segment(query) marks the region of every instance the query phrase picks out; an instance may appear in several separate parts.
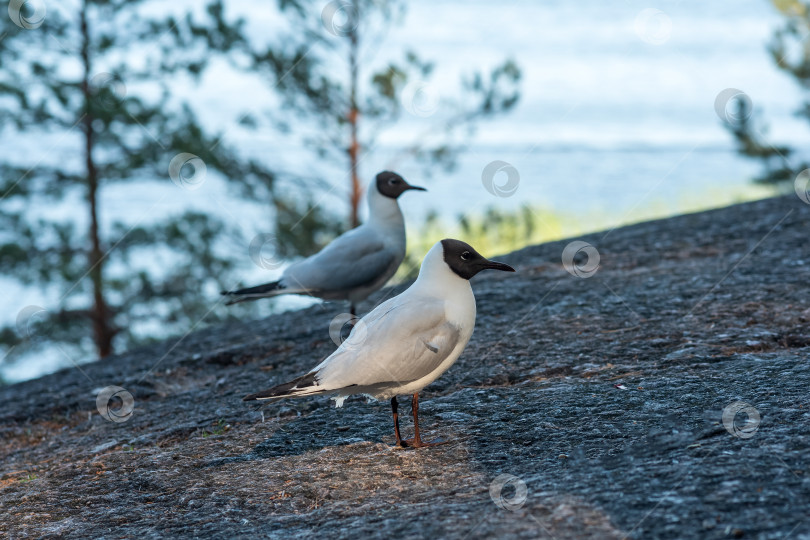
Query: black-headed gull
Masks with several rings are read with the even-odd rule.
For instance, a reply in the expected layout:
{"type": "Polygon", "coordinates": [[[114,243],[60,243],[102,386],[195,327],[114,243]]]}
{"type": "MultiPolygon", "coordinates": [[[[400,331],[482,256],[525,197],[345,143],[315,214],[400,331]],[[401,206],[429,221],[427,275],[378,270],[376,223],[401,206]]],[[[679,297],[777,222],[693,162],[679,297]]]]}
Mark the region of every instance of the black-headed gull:
{"type": "Polygon", "coordinates": [[[383,286],[395,273],[404,258],[406,250],[406,236],[404,219],[396,199],[407,190],[427,191],[423,188],[408,184],[400,175],[389,171],[383,171],[377,175],[368,192],[369,218],[365,223],[339,236],[318,253],[289,266],[278,281],[251,287],[221,293],[232,298],[227,304],[232,304],[285,294],[303,294],[327,300],[349,300],[352,315],[356,313],[355,305],[383,286]]]}
{"type": "Polygon", "coordinates": [[[469,245],[459,240],[445,239],[435,244],[424,258],[417,280],[403,293],[382,303],[357,323],[349,336],[335,352],[306,374],[291,381],[262,392],[245,396],[244,401],[267,400],[323,394],[333,394],[339,407],[348,395],[363,394],[379,400],[391,399],[397,445],[419,447],[434,444],[421,441],[418,423],[418,393],[441,375],[457,360],[472,336],[476,317],[476,303],[469,279],[486,268],[514,272],[511,266],[484,258],[469,245]],[[399,435],[397,395],[411,394],[415,434],[414,439],[403,441],[399,435]]]}

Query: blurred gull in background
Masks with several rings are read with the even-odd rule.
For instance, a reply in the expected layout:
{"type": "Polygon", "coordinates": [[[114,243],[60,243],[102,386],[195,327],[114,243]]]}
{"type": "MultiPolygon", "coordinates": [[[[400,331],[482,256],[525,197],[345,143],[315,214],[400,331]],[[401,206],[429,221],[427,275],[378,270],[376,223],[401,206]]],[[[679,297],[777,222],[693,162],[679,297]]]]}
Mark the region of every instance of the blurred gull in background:
{"type": "Polygon", "coordinates": [[[364,224],[341,235],[318,253],[288,267],[278,281],[221,293],[232,298],[227,304],[232,304],[285,294],[303,294],[327,300],[349,300],[352,315],[356,315],[356,304],[381,288],[393,276],[405,257],[406,249],[406,236],[404,219],[396,199],[407,190],[427,191],[423,188],[410,185],[398,174],[384,170],[376,176],[376,180],[368,190],[369,219],[364,224]]]}

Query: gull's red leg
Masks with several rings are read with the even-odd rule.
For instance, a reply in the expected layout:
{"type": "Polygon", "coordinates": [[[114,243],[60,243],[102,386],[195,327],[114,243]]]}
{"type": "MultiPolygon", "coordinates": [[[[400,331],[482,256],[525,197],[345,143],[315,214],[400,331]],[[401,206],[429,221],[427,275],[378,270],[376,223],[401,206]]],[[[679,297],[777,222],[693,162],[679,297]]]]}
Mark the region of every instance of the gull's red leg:
{"type": "Polygon", "coordinates": [[[441,440],[437,440],[429,442],[422,442],[420,434],[418,420],[418,393],[414,393],[412,397],[412,413],[414,421],[414,438],[404,441],[403,442],[402,446],[410,446],[418,448],[422,447],[434,446],[448,443],[447,441],[441,440]]]}

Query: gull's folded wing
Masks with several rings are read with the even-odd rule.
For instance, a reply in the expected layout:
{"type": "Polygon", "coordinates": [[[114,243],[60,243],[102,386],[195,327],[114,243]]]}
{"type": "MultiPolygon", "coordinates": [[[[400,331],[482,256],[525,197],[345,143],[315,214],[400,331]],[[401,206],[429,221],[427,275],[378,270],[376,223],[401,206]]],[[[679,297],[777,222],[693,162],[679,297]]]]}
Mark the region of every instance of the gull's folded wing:
{"type": "Polygon", "coordinates": [[[317,254],[289,267],[283,276],[284,286],[296,289],[300,288],[312,291],[340,291],[356,288],[373,282],[382,275],[395,272],[401,260],[393,250],[387,249],[377,234],[368,229],[358,228],[341,235],[317,254]]]}
{"type": "Polygon", "coordinates": [[[331,389],[338,389],[349,386],[400,385],[420,379],[432,373],[456,348],[459,343],[460,328],[446,322],[444,300],[413,297],[403,302],[399,296],[382,304],[356,325],[348,339],[329,357],[314,370],[319,386],[331,389]]]}

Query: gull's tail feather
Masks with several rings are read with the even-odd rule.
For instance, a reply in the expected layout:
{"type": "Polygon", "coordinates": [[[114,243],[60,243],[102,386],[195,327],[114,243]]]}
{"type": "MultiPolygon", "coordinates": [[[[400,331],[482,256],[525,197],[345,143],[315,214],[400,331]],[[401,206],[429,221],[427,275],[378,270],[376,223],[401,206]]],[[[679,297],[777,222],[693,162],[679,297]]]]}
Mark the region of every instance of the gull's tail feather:
{"type": "Polygon", "coordinates": [[[315,372],[311,372],[289,382],[281,384],[267,390],[258,393],[246,395],[242,401],[278,399],[289,397],[298,397],[328,392],[332,391],[319,386],[317,381],[315,372]]]}
{"type": "Polygon", "coordinates": [[[247,301],[252,301],[261,298],[270,297],[291,292],[287,290],[281,285],[280,281],[277,281],[252,287],[244,288],[232,291],[221,291],[222,295],[232,297],[225,305],[230,305],[247,301]]]}

